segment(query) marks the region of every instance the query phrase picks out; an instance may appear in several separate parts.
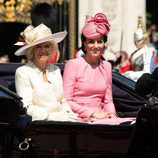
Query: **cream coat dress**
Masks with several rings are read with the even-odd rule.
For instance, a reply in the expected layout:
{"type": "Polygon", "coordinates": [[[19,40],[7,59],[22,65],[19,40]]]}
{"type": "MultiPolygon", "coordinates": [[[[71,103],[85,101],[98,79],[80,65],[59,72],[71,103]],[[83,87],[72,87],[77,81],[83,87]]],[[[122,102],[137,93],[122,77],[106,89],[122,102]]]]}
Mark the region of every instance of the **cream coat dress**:
{"type": "Polygon", "coordinates": [[[33,62],[29,61],[26,65],[20,67],[16,70],[15,79],[17,94],[22,97],[22,100],[24,105],[27,109],[27,113],[32,116],[33,121],[34,120],[45,120],[66,121],[75,121],[77,118],[76,114],[73,113],[70,107],[67,102],[63,98],[63,86],[62,77],[60,71],[60,70],[56,65],[50,64],[47,65],[46,74],[49,82],[44,82],[43,79],[42,71],[35,66],[33,62]]]}

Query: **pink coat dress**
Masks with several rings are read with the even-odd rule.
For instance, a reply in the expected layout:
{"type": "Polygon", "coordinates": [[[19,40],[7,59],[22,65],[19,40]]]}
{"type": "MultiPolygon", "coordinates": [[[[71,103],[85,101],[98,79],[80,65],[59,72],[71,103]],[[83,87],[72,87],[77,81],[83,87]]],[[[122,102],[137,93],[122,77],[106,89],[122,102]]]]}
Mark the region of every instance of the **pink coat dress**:
{"type": "Polygon", "coordinates": [[[64,95],[72,109],[72,110],[80,116],[80,122],[84,122],[96,124],[120,124],[120,123],[133,120],[133,118],[125,118],[103,119],[98,119],[92,120],[90,116],[95,112],[101,112],[99,111],[110,112],[114,112],[115,114],[115,107],[113,103],[112,92],[112,73],[111,64],[105,61],[101,60],[99,66],[93,67],[89,64],[87,63],[83,57],[78,57],[80,58],[73,59],[68,61],[65,66],[63,78],[64,84],[64,95]]]}

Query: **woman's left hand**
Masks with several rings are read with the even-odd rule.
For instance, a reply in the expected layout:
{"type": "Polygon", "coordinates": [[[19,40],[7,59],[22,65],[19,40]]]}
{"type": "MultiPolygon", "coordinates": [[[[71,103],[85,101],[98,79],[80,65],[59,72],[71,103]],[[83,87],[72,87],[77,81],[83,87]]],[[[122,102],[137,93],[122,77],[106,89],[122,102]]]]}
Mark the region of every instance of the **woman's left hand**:
{"type": "Polygon", "coordinates": [[[108,114],[107,112],[107,117],[105,117],[110,119],[113,118],[117,118],[117,117],[116,113],[110,112],[108,114]]]}
{"type": "Polygon", "coordinates": [[[117,115],[113,112],[96,112],[91,115],[91,119],[106,119],[117,118],[117,115]]]}

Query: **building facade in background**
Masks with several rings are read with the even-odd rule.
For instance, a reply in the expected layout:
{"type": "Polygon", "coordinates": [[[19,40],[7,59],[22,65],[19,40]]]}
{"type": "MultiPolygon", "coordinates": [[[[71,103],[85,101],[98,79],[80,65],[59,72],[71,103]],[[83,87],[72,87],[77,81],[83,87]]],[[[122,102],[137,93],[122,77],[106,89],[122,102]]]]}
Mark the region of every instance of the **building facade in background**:
{"type": "MultiPolygon", "coordinates": [[[[101,12],[105,14],[109,20],[109,21],[111,25],[111,30],[109,36],[108,43],[108,47],[112,49],[114,51],[124,50],[128,52],[130,54],[129,55],[136,49],[134,44],[133,41],[133,36],[135,31],[137,27],[137,22],[138,16],[142,16],[144,20],[144,24],[145,24],[146,14],[146,0],[138,0],[140,1],[134,0],[79,0],[79,12],[78,16],[79,24],[79,36],[80,38],[81,31],[83,26],[85,22],[86,15],[93,15],[98,12],[101,12]]],[[[107,51],[107,58],[111,58],[113,59],[116,57],[109,51],[107,51]]]]}
{"type": "MultiPolygon", "coordinates": [[[[21,32],[25,27],[31,23],[30,18],[30,11],[33,5],[37,3],[41,3],[45,2],[51,4],[57,11],[57,31],[67,30],[68,32],[67,38],[59,45],[60,53],[61,53],[59,62],[64,62],[69,59],[73,58],[75,50],[81,45],[80,38],[82,28],[85,24],[86,16],[92,16],[98,12],[102,12],[106,15],[109,20],[111,24],[111,30],[109,35],[108,44],[108,48],[110,48],[114,51],[123,50],[127,51],[129,55],[136,49],[133,40],[134,31],[136,30],[137,26],[137,22],[138,16],[142,16],[144,20],[144,24],[146,24],[146,0],[85,0],[3,0],[0,4],[0,30],[1,34],[0,39],[0,53],[2,52],[8,54],[11,58],[11,62],[18,61],[14,54],[14,52],[17,48],[12,44],[16,43],[20,30],[21,32]]],[[[111,58],[113,59],[116,57],[109,51],[107,51],[107,58],[111,58]]]]}

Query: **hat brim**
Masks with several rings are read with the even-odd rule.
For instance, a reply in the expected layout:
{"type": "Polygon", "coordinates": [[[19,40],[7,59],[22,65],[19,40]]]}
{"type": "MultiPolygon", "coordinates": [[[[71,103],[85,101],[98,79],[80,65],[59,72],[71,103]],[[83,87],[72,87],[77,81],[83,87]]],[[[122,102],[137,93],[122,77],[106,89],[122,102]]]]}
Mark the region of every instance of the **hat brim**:
{"type": "Polygon", "coordinates": [[[50,41],[52,41],[56,44],[60,42],[66,37],[67,33],[68,32],[64,31],[62,32],[55,33],[53,34],[48,36],[33,42],[29,44],[25,45],[20,48],[14,53],[16,56],[20,56],[25,55],[25,53],[27,49],[32,47],[38,44],[50,41]]]}

